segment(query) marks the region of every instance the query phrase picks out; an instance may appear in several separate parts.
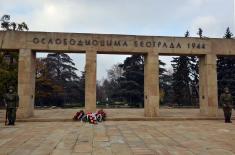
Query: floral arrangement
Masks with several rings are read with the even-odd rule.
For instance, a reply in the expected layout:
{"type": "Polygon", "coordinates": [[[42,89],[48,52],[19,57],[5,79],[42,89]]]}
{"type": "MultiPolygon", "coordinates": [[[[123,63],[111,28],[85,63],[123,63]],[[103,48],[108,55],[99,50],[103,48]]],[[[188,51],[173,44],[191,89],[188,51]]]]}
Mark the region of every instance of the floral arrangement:
{"type": "Polygon", "coordinates": [[[74,115],[73,120],[76,121],[88,122],[92,124],[97,124],[97,122],[100,122],[105,121],[106,117],[106,113],[101,109],[94,113],[88,112],[86,113],[82,110],[81,110],[74,115]]]}
{"type": "Polygon", "coordinates": [[[73,118],[73,120],[77,121],[75,120],[81,120],[84,116],[85,114],[83,110],[81,110],[75,114],[73,118]]]}

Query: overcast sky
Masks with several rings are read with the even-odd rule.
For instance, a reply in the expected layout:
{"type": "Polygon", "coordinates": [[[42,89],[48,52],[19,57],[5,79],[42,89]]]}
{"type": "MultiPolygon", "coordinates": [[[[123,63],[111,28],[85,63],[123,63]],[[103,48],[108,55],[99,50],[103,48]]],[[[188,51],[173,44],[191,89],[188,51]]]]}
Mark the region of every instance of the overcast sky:
{"type": "MultiPolygon", "coordinates": [[[[133,34],[142,35],[173,36],[183,36],[187,29],[190,31],[191,36],[196,36],[197,30],[200,26],[204,31],[204,35],[210,37],[222,37],[228,25],[235,34],[234,13],[234,0],[6,0],[0,0],[0,15],[7,14],[11,15],[12,21],[20,22],[24,20],[32,31],[70,32],[83,33],[133,34]]],[[[106,70],[110,68],[112,65],[123,61],[126,56],[120,55],[98,55],[97,60],[97,77],[99,80],[106,76],[106,70]]],[[[76,63],[77,68],[81,71],[84,70],[85,54],[71,54],[72,57],[76,63]]],[[[164,62],[169,62],[170,58],[161,58],[164,62]]],[[[42,54],[37,56],[43,56],[42,54]]]]}

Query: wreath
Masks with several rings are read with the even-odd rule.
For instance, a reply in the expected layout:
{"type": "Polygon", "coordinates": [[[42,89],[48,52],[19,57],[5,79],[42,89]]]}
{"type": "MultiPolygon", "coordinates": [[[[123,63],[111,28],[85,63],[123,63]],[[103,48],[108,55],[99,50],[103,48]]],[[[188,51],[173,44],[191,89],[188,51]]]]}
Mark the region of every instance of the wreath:
{"type": "Polygon", "coordinates": [[[81,110],[74,115],[73,120],[75,121],[88,122],[92,124],[97,124],[97,122],[100,122],[105,121],[106,117],[106,113],[101,109],[94,113],[89,112],[85,113],[83,110],[81,110]]]}

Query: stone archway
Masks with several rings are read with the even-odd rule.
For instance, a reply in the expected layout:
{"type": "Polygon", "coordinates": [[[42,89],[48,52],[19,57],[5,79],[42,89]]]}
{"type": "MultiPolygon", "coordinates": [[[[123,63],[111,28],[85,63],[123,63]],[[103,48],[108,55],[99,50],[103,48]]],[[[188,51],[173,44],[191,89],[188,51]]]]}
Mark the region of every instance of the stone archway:
{"type": "Polygon", "coordinates": [[[55,51],[53,52],[67,51],[76,53],[77,51],[86,53],[86,65],[85,69],[86,73],[85,100],[85,109],[88,111],[96,111],[96,53],[116,53],[131,54],[135,53],[145,55],[145,79],[144,85],[145,117],[154,117],[159,116],[159,96],[158,61],[159,54],[172,55],[183,54],[188,55],[192,54],[200,56],[200,89],[199,93],[201,114],[212,116],[217,116],[218,107],[217,94],[217,90],[216,61],[217,55],[235,55],[235,40],[221,39],[182,38],[178,37],[137,36],[131,35],[98,34],[63,33],[43,32],[22,32],[0,31],[0,49],[9,50],[19,50],[19,59],[18,90],[20,98],[20,106],[17,114],[20,117],[31,117],[33,114],[35,92],[34,94],[35,84],[35,51],[55,51]]]}

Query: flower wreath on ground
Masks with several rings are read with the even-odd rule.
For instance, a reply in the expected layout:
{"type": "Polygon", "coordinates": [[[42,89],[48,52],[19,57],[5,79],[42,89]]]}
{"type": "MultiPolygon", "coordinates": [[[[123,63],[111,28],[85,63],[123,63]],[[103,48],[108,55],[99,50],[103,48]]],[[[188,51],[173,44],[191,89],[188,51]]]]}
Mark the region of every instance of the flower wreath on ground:
{"type": "Polygon", "coordinates": [[[74,115],[73,120],[76,121],[88,122],[92,124],[97,124],[97,122],[100,122],[105,121],[106,115],[106,113],[101,109],[94,113],[88,112],[86,113],[82,110],[81,110],[74,115]]]}

